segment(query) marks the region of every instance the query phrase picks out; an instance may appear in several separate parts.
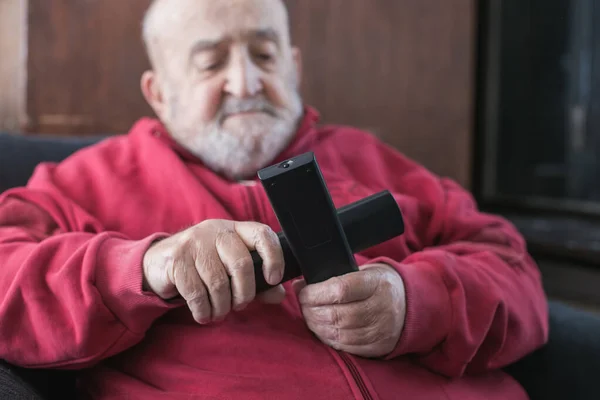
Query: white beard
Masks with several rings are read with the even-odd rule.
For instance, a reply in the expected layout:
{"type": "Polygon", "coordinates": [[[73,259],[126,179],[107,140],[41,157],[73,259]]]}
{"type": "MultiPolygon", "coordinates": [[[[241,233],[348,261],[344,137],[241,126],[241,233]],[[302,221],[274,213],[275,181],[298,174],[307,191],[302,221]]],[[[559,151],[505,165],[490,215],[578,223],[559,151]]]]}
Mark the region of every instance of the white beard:
{"type": "Polygon", "coordinates": [[[289,80],[289,93],[291,103],[289,108],[277,108],[262,94],[249,98],[225,97],[215,117],[210,123],[191,126],[179,119],[177,111],[180,107],[177,96],[171,98],[171,114],[167,126],[176,139],[210,169],[230,179],[238,180],[252,178],[260,169],[269,165],[285,148],[294,136],[303,112],[302,98],[298,92],[294,73],[289,80]],[[238,115],[249,111],[259,111],[255,114],[238,115]]]}
{"type": "Polygon", "coordinates": [[[265,167],[279,155],[289,143],[295,133],[302,106],[296,118],[281,118],[275,119],[271,116],[263,115],[236,117],[231,118],[243,118],[249,121],[236,121],[233,129],[215,123],[200,129],[194,137],[197,138],[190,144],[190,151],[196,155],[207,167],[231,179],[240,179],[249,178],[262,168],[265,167]]]}

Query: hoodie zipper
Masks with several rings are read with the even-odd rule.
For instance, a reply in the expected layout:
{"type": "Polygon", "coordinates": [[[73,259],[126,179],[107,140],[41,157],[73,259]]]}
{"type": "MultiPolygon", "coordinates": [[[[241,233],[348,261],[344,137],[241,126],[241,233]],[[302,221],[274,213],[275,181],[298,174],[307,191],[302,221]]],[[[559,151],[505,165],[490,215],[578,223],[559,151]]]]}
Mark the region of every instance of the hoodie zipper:
{"type": "MultiPolygon", "coordinates": [[[[334,353],[338,355],[343,362],[346,368],[350,373],[361,395],[364,400],[374,400],[374,398],[369,391],[367,386],[358,369],[351,357],[345,353],[335,351],[332,349],[334,353]]],[[[251,210],[250,215],[258,215],[258,220],[260,221],[264,218],[268,220],[267,214],[259,194],[255,192],[255,186],[257,186],[256,181],[253,185],[248,185],[247,196],[250,204],[247,204],[247,210],[251,210]]]]}
{"type": "Polygon", "coordinates": [[[350,373],[356,384],[364,400],[373,400],[374,398],[370,393],[365,382],[359,372],[353,360],[346,354],[342,352],[338,352],[338,354],[350,373]]]}

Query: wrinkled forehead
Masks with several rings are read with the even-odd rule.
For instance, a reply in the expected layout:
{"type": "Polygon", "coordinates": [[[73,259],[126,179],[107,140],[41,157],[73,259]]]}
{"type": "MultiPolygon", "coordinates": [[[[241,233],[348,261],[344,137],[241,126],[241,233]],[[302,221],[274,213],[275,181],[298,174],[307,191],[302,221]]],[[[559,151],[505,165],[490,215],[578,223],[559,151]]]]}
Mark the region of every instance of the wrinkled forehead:
{"type": "Polygon", "coordinates": [[[161,32],[156,34],[165,41],[164,45],[171,47],[188,46],[200,40],[207,41],[217,41],[225,39],[242,40],[253,32],[273,32],[282,43],[289,43],[289,32],[287,12],[281,0],[164,0],[163,9],[156,10],[155,20],[161,32]]]}

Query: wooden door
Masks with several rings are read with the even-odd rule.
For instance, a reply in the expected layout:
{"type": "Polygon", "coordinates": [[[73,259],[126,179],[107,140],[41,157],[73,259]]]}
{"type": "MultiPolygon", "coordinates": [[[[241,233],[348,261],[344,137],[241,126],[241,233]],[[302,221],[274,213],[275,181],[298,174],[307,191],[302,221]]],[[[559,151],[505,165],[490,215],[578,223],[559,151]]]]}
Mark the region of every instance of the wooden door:
{"type": "Polygon", "coordinates": [[[151,0],[51,0],[29,0],[29,44],[27,105],[29,121],[26,131],[37,133],[72,134],[109,134],[126,132],[138,117],[152,114],[139,89],[140,75],[148,66],[141,38],[141,19],[151,0]]]}
{"type": "Polygon", "coordinates": [[[27,0],[0,0],[0,131],[17,132],[22,129],[26,122],[25,90],[26,86],[26,56],[27,52],[26,35],[27,20],[26,7],[27,0]]]}

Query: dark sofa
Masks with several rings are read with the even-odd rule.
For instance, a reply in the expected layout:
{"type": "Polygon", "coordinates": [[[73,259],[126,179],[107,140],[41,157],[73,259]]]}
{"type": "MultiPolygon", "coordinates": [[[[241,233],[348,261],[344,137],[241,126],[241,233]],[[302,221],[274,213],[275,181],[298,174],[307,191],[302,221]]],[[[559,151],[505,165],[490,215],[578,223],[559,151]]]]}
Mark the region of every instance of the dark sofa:
{"type": "MultiPolygon", "coordinates": [[[[600,399],[600,319],[591,314],[575,309],[560,303],[550,303],[550,340],[548,345],[507,369],[527,390],[532,400],[546,400],[563,399],[567,400],[600,399]]],[[[0,192],[12,187],[25,185],[39,161],[60,161],[78,149],[96,142],[103,137],[85,138],[51,138],[0,134],[0,192]]],[[[16,367],[0,361],[0,399],[73,399],[77,372],[63,371],[31,370],[16,367]]]]}

